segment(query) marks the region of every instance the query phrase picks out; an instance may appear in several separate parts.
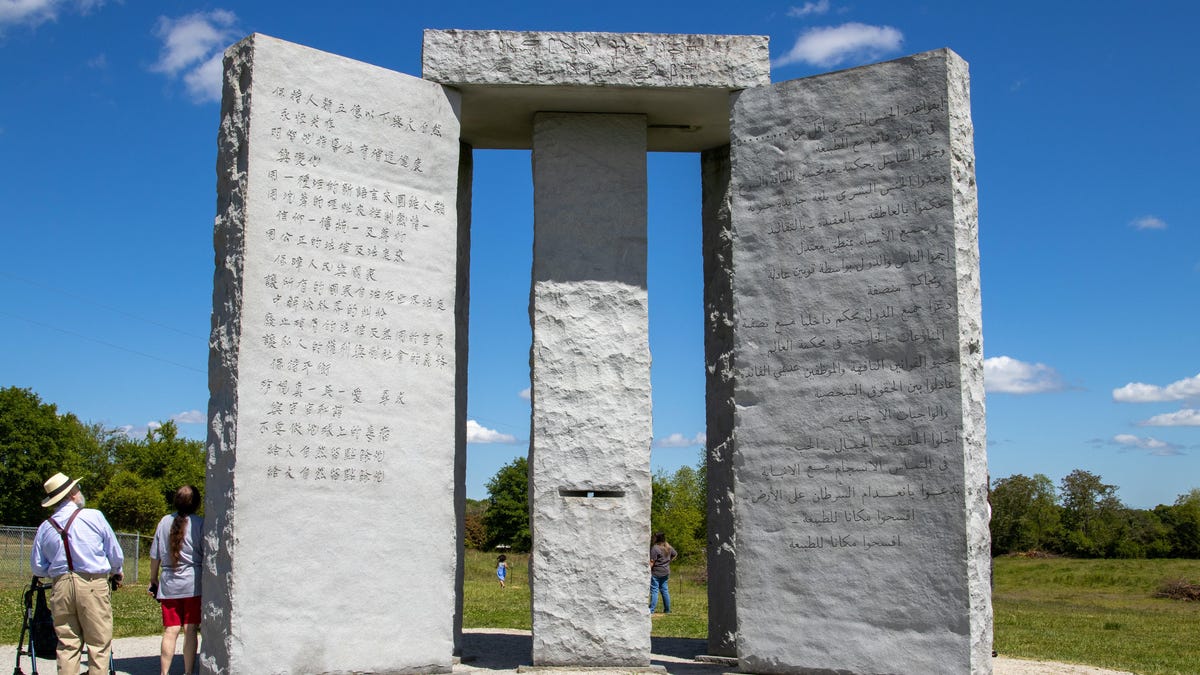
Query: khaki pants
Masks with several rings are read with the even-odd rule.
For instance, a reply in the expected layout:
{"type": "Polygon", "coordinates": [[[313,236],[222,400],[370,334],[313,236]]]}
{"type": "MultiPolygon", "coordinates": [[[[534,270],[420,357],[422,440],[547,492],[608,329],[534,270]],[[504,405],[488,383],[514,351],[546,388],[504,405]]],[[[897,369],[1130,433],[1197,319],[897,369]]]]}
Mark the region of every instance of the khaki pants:
{"type": "Polygon", "coordinates": [[[81,654],[85,644],[89,654],[89,674],[94,675],[104,675],[108,672],[112,638],[112,616],[110,594],[106,575],[69,572],[54,579],[50,605],[59,642],[57,653],[58,675],[78,675],[81,654]]]}

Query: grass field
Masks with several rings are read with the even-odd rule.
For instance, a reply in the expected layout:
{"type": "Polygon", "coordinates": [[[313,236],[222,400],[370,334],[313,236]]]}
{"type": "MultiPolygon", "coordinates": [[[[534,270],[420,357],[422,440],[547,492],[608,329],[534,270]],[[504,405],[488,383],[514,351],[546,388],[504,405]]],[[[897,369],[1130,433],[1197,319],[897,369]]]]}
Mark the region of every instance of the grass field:
{"type": "MultiPolygon", "coordinates": [[[[495,555],[468,551],[464,585],[464,628],[495,627],[529,629],[531,621],[530,610],[530,591],[528,581],[528,555],[508,554],[509,575],[506,588],[500,588],[495,574],[496,560],[495,555]]],[[[652,620],[652,636],[705,638],[707,634],[707,589],[702,580],[704,570],[677,559],[672,565],[669,589],[672,600],[672,612],[668,614],[656,614],[652,620]]],[[[649,591],[649,577],[647,577],[647,600],[649,591]]]]}
{"type": "Polygon", "coordinates": [[[1148,674],[1200,674],[1200,603],[1152,597],[1164,579],[1181,578],[1200,583],[1200,560],[1091,560],[1002,558],[995,560],[995,590],[993,595],[996,649],[1004,655],[1082,663],[1148,674]]]}
{"type": "MultiPolygon", "coordinates": [[[[1005,656],[1073,662],[1148,674],[1200,674],[1200,604],[1152,597],[1166,579],[1181,578],[1200,583],[1200,560],[1115,560],[1031,559],[1009,557],[996,559],[994,603],[996,649],[1005,656]]],[[[531,628],[528,556],[510,553],[508,588],[500,588],[495,576],[495,555],[470,551],[467,556],[464,589],[464,627],[531,628]]],[[[651,622],[653,636],[703,638],[706,634],[707,599],[702,570],[682,560],[673,563],[670,584],[673,606],[671,615],[656,615],[651,622]]],[[[161,630],[158,607],[141,586],[120,589],[114,596],[116,635],[123,636],[156,634],[161,630]]],[[[0,644],[15,644],[20,630],[23,580],[0,581],[0,644]]],[[[148,578],[148,568],[142,567],[142,579],[148,578]]]]}

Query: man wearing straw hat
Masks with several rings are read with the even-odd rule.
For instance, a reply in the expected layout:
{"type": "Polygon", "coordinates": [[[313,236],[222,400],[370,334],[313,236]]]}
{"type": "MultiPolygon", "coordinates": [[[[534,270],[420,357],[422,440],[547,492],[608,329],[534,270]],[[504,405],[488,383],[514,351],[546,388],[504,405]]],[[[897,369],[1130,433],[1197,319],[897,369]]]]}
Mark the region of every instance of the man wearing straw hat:
{"type": "Polygon", "coordinates": [[[76,481],[61,473],[57,473],[44,483],[46,497],[41,506],[54,509],[53,514],[38,529],[31,554],[31,565],[34,576],[53,578],[50,606],[59,643],[56,656],[59,675],[78,675],[81,654],[85,644],[89,653],[89,673],[99,675],[108,672],[112,638],[112,614],[109,590],[106,586],[111,578],[115,589],[123,577],[123,554],[115,534],[103,514],[99,510],[83,508],[85,501],[76,481]]]}

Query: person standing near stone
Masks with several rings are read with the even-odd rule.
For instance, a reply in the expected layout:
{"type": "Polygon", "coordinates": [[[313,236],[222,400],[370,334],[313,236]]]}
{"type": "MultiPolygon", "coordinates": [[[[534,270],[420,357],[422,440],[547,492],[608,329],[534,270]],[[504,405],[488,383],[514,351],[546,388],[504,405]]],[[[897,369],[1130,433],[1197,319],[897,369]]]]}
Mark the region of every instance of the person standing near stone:
{"type": "Polygon", "coordinates": [[[115,589],[123,578],[123,552],[111,527],[102,513],[95,509],[84,509],[85,499],[78,486],[78,479],[72,480],[62,473],[57,473],[43,484],[47,497],[40,504],[55,511],[37,530],[31,553],[31,566],[34,576],[49,577],[53,580],[50,606],[58,639],[57,666],[59,675],[78,675],[80,658],[85,645],[89,654],[89,673],[106,673],[109,669],[112,638],[112,614],[109,584],[115,589]]]}
{"type": "Polygon", "coordinates": [[[657,606],[660,593],[663,601],[664,613],[671,613],[671,604],[668,583],[670,572],[670,564],[679,554],[666,540],[664,532],[654,534],[654,542],[650,549],[649,561],[651,573],[650,586],[650,599],[649,610],[653,614],[657,606]]]}
{"type": "Polygon", "coordinates": [[[201,583],[200,566],[203,560],[203,519],[195,514],[201,503],[200,492],[195,486],[185,485],[176,490],[173,501],[176,512],[163,517],[157,527],[150,551],[152,581],[148,590],[160,601],[164,629],[160,651],[161,675],[168,675],[180,631],[184,633],[183,658],[185,675],[193,674],[198,642],[197,638],[201,615],[201,583]]]}

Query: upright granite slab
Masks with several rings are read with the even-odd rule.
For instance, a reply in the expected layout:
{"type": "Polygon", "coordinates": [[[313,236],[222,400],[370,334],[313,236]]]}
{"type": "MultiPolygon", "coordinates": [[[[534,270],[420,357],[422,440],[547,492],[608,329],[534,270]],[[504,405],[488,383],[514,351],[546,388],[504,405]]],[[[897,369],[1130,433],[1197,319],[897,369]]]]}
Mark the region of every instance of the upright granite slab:
{"type": "Polygon", "coordinates": [[[455,88],[463,95],[463,140],[477,148],[533,148],[535,196],[533,288],[531,292],[532,349],[531,518],[534,542],[531,570],[533,589],[533,660],[535,665],[640,667],[650,665],[649,621],[647,612],[651,439],[646,262],[646,150],[699,151],[728,144],[729,95],[738,89],[769,83],[767,38],[746,36],[431,30],[424,34],[423,77],[455,88]]]}
{"type": "Polygon", "coordinates": [[[202,669],[208,673],[449,672],[452,666],[458,526],[455,515],[456,471],[461,475],[463,398],[456,398],[457,350],[466,348],[455,324],[466,298],[456,293],[460,146],[457,95],[435,84],[257,34],[228,49],[218,163],[218,203],[207,474],[202,669]]]}
{"type": "Polygon", "coordinates": [[[650,665],[650,621],[647,609],[648,557],[651,489],[650,448],[652,437],[648,328],[645,117],[638,115],[599,115],[548,113],[536,117],[533,155],[535,219],[531,321],[532,440],[530,454],[530,495],[533,553],[531,558],[533,662],[537,666],[645,667],[650,665]]]}
{"type": "Polygon", "coordinates": [[[724,146],[701,153],[702,203],[702,239],[704,282],[704,310],[706,389],[706,516],[708,655],[736,657],[737,622],[735,596],[736,562],[734,512],[733,460],[735,411],[734,388],[735,383],[734,352],[735,324],[733,301],[733,240],[730,216],[730,147],[724,146]]]}
{"type": "Polygon", "coordinates": [[[946,49],[881,64],[740,92],[732,111],[731,150],[736,407],[734,469],[738,654],[742,671],[770,673],[989,673],[991,632],[986,459],[974,166],[966,63],[946,49]]]}

